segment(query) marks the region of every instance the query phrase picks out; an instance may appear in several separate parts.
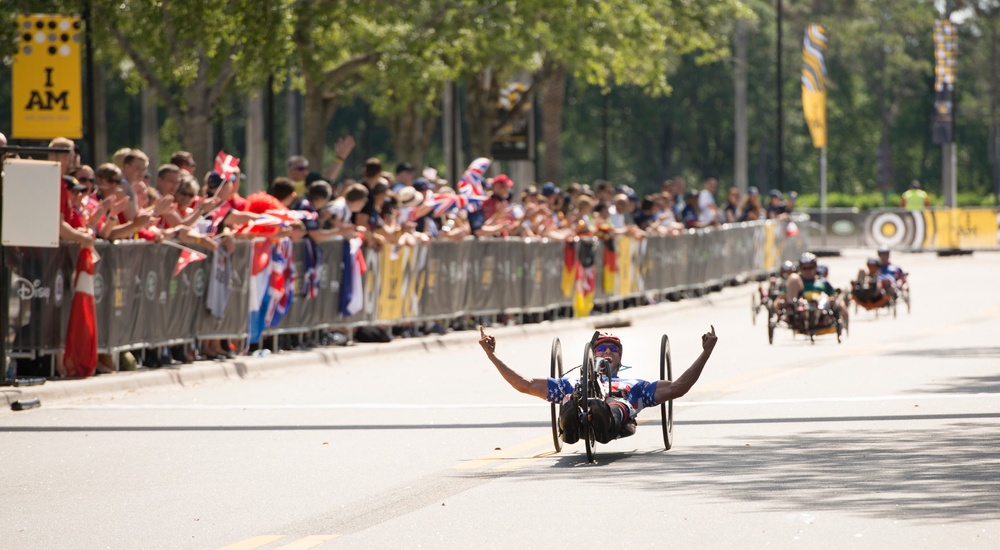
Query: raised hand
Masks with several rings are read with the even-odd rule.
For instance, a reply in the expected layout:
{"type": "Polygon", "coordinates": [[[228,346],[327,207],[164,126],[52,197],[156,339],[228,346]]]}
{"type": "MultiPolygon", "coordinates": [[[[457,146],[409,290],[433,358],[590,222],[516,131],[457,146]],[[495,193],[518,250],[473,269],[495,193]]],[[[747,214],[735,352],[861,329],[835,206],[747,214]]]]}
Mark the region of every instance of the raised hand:
{"type": "Polygon", "coordinates": [[[710,325],[712,331],[703,334],[702,339],[703,350],[711,352],[714,348],[718,339],[713,325],[710,325]]]}
{"type": "Polygon", "coordinates": [[[480,328],[481,334],[481,338],[479,342],[482,347],[487,353],[491,353],[495,351],[496,347],[496,341],[494,336],[488,335],[484,332],[484,328],[481,324],[480,328]]]}

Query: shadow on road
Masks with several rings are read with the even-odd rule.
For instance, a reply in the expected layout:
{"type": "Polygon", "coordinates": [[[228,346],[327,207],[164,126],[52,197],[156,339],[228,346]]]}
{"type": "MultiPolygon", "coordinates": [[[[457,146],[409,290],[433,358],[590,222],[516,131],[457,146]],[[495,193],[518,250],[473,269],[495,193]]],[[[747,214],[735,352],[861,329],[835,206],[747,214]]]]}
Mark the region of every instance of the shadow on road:
{"type": "Polygon", "coordinates": [[[1000,358],[1000,347],[966,347],[964,348],[937,348],[914,350],[904,350],[888,352],[883,355],[891,356],[935,357],[944,358],[1000,358]]]}
{"type": "MultiPolygon", "coordinates": [[[[596,477],[581,478],[582,483],[605,483],[611,474],[617,483],[650,493],[703,495],[713,490],[720,499],[755,502],[775,510],[800,509],[828,509],[875,517],[945,523],[975,520],[994,520],[1000,513],[1000,456],[995,447],[995,428],[967,422],[912,431],[873,431],[869,429],[821,431],[778,437],[749,437],[731,445],[711,445],[696,447],[675,447],[672,451],[617,453],[602,452],[599,446],[597,470],[614,465],[596,477]]],[[[510,475],[529,482],[581,476],[576,468],[586,460],[579,453],[563,457],[549,467],[514,471],[510,475]]]]}

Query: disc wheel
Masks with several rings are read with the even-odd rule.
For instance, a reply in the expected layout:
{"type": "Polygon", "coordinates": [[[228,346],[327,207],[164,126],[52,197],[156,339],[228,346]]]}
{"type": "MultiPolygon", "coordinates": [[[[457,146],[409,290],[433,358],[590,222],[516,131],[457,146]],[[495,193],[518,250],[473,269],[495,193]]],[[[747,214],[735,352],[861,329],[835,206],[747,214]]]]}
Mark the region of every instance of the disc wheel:
{"type": "MultiPolygon", "coordinates": [[[[558,337],[553,339],[551,350],[550,371],[550,377],[557,380],[563,378],[563,367],[561,343],[558,337]]],[[[561,412],[562,406],[551,402],[551,416],[553,440],[556,454],[562,450],[563,443],[560,437],[561,433],[559,426],[559,417],[561,412]]]]}
{"type": "Polygon", "coordinates": [[[589,398],[596,394],[598,381],[595,376],[596,364],[591,344],[589,343],[585,346],[584,357],[581,369],[581,399],[580,406],[583,418],[580,427],[584,432],[580,435],[585,442],[588,463],[594,463],[596,447],[596,439],[593,427],[590,420],[589,409],[589,398]]]}
{"type": "MultiPolygon", "coordinates": [[[[673,425],[673,406],[672,399],[660,404],[663,436],[666,451],[672,449],[673,425]]],[[[670,347],[668,336],[664,334],[661,339],[660,360],[660,380],[672,381],[672,365],[670,347]]]]}

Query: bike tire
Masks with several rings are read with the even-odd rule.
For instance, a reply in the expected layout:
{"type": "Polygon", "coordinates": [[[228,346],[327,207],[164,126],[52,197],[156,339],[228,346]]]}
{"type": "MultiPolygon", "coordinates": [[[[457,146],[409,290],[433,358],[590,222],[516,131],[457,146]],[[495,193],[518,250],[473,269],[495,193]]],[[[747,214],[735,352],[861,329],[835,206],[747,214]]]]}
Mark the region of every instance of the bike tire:
{"type": "Polygon", "coordinates": [[[591,343],[586,343],[581,369],[581,398],[580,407],[583,414],[583,421],[579,424],[583,431],[581,435],[585,442],[587,458],[588,463],[594,463],[596,451],[596,437],[590,420],[589,403],[589,398],[593,397],[597,390],[595,376],[596,365],[591,343]]]}
{"type": "MultiPolygon", "coordinates": [[[[661,414],[661,421],[665,447],[665,451],[672,449],[673,427],[673,399],[660,404],[661,414]]],[[[672,365],[670,345],[668,336],[664,334],[661,339],[660,356],[660,380],[672,381],[672,365]]]]}
{"type": "MultiPolygon", "coordinates": [[[[557,336],[552,342],[550,364],[550,377],[558,380],[563,377],[563,367],[561,343],[557,336]]],[[[563,443],[560,437],[559,420],[562,406],[551,402],[551,416],[553,440],[555,451],[557,453],[561,452],[563,443]]]]}

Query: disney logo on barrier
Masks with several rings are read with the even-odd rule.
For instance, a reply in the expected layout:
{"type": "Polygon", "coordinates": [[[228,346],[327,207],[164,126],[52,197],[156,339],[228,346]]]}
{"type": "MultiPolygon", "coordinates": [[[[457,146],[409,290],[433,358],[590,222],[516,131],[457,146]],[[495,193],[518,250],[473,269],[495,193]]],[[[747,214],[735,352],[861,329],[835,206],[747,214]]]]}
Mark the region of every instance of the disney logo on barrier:
{"type": "Polygon", "coordinates": [[[17,294],[21,300],[30,300],[36,298],[47,300],[51,297],[51,288],[42,286],[42,281],[38,279],[31,281],[25,278],[12,274],[13,279],[13,283],[17,285],[17,294]]]}

